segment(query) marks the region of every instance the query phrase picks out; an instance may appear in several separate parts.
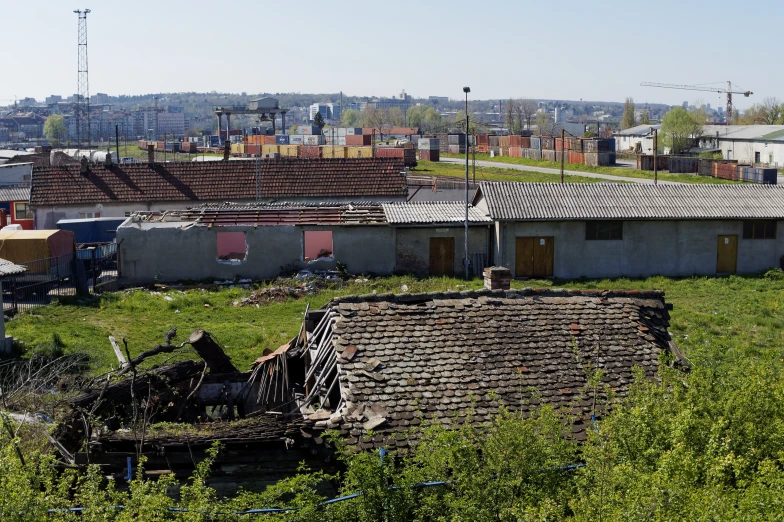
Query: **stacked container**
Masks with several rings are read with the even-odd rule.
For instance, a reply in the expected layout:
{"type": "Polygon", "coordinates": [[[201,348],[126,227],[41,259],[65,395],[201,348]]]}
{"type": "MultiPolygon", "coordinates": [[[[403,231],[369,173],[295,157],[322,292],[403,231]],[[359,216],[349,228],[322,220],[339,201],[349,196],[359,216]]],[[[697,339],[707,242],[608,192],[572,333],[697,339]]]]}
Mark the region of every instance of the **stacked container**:
{"type": "Polygon", "coordinates": [[[323,146],[322,149],[322,158],[347,158],[347,147],[343,146],[323,146]]]}
{"type": "Polygon", "coordinates": [[[348,158],[368,158],[373,157],[373,148],[370,146],[361,146],[363,147],[355,146],[348,147],[348,158]]]}
{"type": "Polygon", "coordinates": [[[345,138],[345,142],[347,146],[368,146],[372,144],[372,136],[370,135],[357,134],[351,135],[347,134],[345,138]]]}

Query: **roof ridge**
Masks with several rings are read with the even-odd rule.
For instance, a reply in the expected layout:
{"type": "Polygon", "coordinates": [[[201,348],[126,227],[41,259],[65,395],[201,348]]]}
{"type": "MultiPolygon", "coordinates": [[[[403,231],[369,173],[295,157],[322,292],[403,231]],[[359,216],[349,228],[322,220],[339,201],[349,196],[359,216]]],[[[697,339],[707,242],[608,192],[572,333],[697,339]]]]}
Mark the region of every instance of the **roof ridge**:
{"type": "Polygon", "coordinates": [[[390,302],[411,304],[432,301],[438,299],[475,299],[481,297],[515,298],[526,297],[593,297],[609,299],[616,298],[653,299],[664,302],[665,294],[664,290],[610,290],[588,289],[537,288],[526,287],[522,289],[500,290],[479,289],[475,290],[434,292],[395,294],[394,293],[349,295],[336,297],[331,300],[329,304],[368,302],[390,302]]]}

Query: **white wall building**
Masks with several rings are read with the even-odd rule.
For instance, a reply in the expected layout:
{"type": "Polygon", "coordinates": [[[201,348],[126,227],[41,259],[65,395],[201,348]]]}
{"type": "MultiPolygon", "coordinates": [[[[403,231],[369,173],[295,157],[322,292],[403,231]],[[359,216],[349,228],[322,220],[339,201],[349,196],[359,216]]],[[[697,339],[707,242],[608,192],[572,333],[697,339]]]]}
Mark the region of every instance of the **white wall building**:
{"type": "Polygon", "coordinates": [[[652,154],[653,150],[653,144],[654,130],[659,130],[661,126],[646,124],[637,126],[623,130],[614,134],[617,152],[626,152],[630,150],[636,150],[639,144],[641,154],[652,154]]]}
{"type": "Polygon", "coordinates": [[[784,125],[706,125],[703,129],[703,136],[699,141],[700,148],[714,148],[721,149],[722,158],[736,160],[741,164],[749,164],[779,168],[784,166],[784,125]]]}

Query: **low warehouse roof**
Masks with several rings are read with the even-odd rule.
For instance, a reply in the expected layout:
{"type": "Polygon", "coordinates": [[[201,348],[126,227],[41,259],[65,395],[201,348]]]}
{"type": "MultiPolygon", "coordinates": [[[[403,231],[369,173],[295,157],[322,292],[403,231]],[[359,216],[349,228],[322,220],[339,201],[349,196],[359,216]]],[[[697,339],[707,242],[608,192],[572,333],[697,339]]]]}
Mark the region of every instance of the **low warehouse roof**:
{"type": "MultiPolygon", "coordinates": [[[[333,411],[317,411],[308,417],[317,427],[338,429],[350,445],[396,447],[409,445],[407,428],[431,417],[443,423],[455,418],[481,425],[490,420],[501,404],[525,412],[540,401],[557,407],[576,408],[572,434],[581,440],[594,412],[592,400],[586,394],[589,369],[604,371],[603,383],[620,395],[624,395],[633,381],[632,368],[638,365],[650,379],[656,375],[659,353],[670,350],[680,358],[668,335],[669,315],[663,292],[530,290],[516,291],[476,291],[433,294],[373,295],[337,298],[327,305],[320,322],[308,334],[307,354],[311,373],[337,376],[340,390],[340,404],[331,403],[333,411]],[[366,439],[370,429],[376,434],[371,440],[366,439]],[[337,362],[338,372],[329,369],[337,362]]],[[[314,383],[310,394],[335,387],[332,383],[314,383]]],[[[323,398],[306,397],[307,402],[325,404],[323,398]]]]}
{"type": "Polygon", "coordinates": [[[338,197],[362,199],[368,197],[404,197],[407,193],[402,159],[391,158],[337,159],[284,159],[264,160],[259,163],[257,181],[257,161],[182,162],[172,163],[105,165],[91,165],[88,173],[80,173],[80,165],[34,167],[32,176],[31,205],[36,206],[104,203],[119,202],[253,200],[259,198],[338,197]]]}
{"type": "MultiPolygon", "coordinates": [[[[408,202],[404,203],[386,203],[382,205],[389,224],[430,224],[463,223],[466,217],[465,204],[460,202],[408,202]]],[[[473,206],[469,206],[468,220],[474,223],[492,222],[491,218],[480,211],[473,206]]]]}
{"type": "Polygon", "coordinates": [[[491,217],[496,220],[521,221],[586,220],[677,220],[690,219],[701,220],[724,219],[784,219],[784,188],[773,185],[709,185],[687,184],[650,185],[636,184],[561,184],[515,183],[506,182],[502,183],[482,183],[474,204],[485,203],[491,217]]]}

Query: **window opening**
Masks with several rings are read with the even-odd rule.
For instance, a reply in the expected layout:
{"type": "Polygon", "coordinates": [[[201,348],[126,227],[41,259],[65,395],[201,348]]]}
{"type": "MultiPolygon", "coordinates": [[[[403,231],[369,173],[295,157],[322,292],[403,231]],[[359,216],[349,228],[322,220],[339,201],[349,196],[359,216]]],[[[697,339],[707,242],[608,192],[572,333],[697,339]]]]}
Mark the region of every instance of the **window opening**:
{"type": "Polygon", "coordinates": [[[623,225],[623,221],[588,221],[586,224],[586,240],[622,240],[623,225]]]}
{"type": "Polygon", "coordinates": [[[219,263],[238,264],[244,261],[247,256],[247,244],[244,232],[217,232],[217,260],[219,263]]]}
{"type": "Polygon", "coordinates": [[[769,221],[744,221],[743,230],[743,239],[775,239],[776,235],[776,221],[771,220],[769,221]]]}
{"type": "Polygon", "coordinates": [[[324,260],[334,260],[333,247],[333,242],[332,231],[304,231],[304,258],[305,262],[310,262],[324,260]]]}
{"type": "Polygon", "coordinates": [[[34,217],[33,212],[29,205],[25,203],[14,203],[15,213],[15,219],[20,220],[33,219],[34,217]]]}

